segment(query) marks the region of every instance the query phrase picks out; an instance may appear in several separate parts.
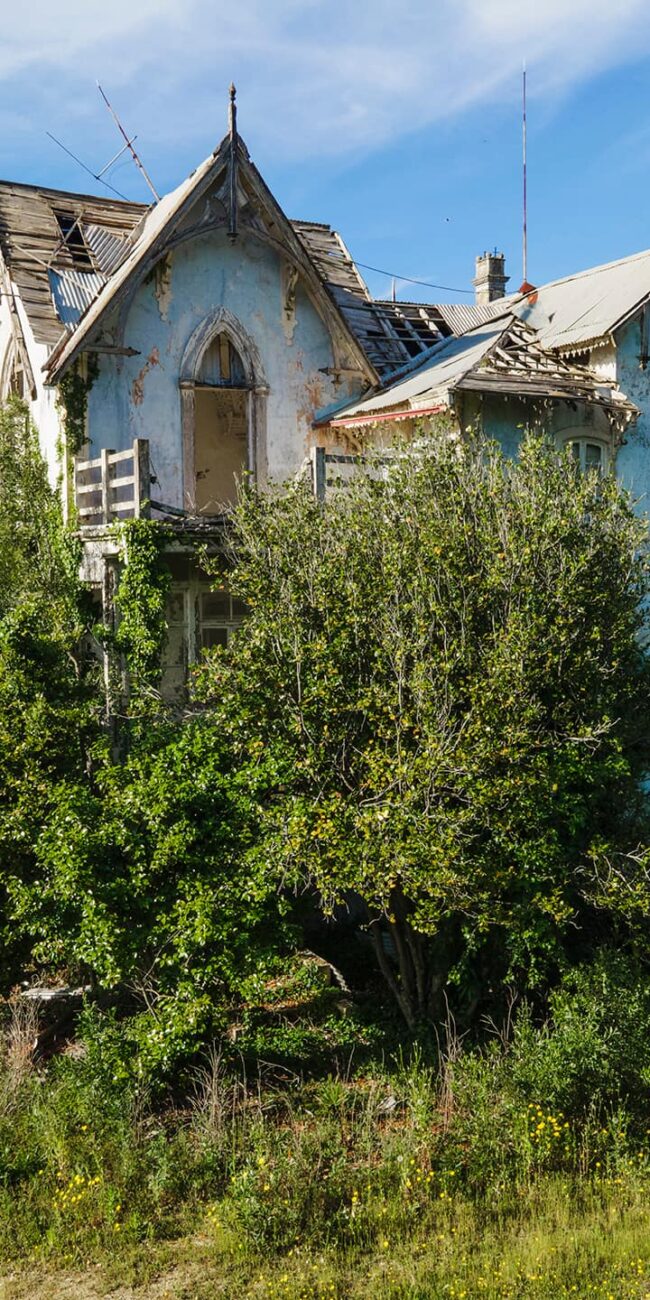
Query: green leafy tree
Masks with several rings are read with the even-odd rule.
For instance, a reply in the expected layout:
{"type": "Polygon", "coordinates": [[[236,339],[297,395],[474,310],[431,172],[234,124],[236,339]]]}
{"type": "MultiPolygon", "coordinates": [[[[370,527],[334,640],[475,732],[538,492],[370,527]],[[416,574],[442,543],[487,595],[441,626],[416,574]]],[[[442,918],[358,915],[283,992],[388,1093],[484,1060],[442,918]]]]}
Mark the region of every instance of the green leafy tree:
{"type": "Polygon", "coordinates": [[[16,924],[12,892],[17,881],[38,891],[38,870],[34,846],[56,803],[58,785],[65,780],[78,780],[88,768],[91,747],[97,738],[98,690],[93,691],[93,676],[80,645],[87,619],[79,581],[77,549],[63,522],[58,496],[49,483],[36,432],[24,404],[14,398],[0,410],[0,876],[2,967],[6,983],[18,979],[30,952],[29,939],[16,924]]]}
{"type": "Polygon", "coordinates": [[[648,760],[650,670],[641,644],[647,632],[648,576],[644,529],[613,479],[584,475],[540,441],[526,440],[517,463],[507,462],[493,445],[463,445],[443,436],[397,456],[387,474],[361,475],[321,507],[300,487],[274,498],[247,494],[234,520],[231,588],[250,605],[250,617],[231,650],[212,654],[200,688],[245,763],[262,753],[276,768],[276,787],[266,809],[266,848],[284,882],[315,888],[327,909],[354,894],[364,901],[378,961],[408,1023],[440,1013],[439,993],[450,980],[460,984],[468,1014],[490,987],[507,979],[527,987],[541,984],[570,958],[648,911],[644,850],[637,851],[645,812],[638,788],[648,760]]]}

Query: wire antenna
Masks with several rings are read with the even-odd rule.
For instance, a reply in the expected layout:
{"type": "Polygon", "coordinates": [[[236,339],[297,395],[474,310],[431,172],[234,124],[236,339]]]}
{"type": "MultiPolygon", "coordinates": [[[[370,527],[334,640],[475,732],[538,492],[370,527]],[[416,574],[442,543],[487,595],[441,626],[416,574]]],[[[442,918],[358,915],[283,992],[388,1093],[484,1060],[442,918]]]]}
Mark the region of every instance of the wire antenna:
{"type": "Polygon", "coordinates": [[[528,283],[527,268],[528,263],[527,228],[527,69],[524,61],[522,79],[522,152],[523,174],[523,215],[522,240],[523,284],[528,283]]]}
{"type": "Polygon", "coordinates": [[[125,142],[125,146],[131,154],[133,159],[141,173],[156,202],[160,201],[160,196],[156,190],[139,156],[133,147],[132,139],[130,140],[119,119],[99,82],[97,82],[98,90],[116,125],[125,142]]]}
{"type": "MultiPolygon", "coordinates": [[[[104,179],[103,174],[107,169],[106,167],[102,169],[100,173],[96,173],[65,145],[50,132],[46,130],[46,135],[60,148],[91,176],[102,184],[119,198],[123,200],[128,201],[126,196],[104,179]]],[[[112,159],[111,163],[115,161],[117,159],[112,159]]]]}

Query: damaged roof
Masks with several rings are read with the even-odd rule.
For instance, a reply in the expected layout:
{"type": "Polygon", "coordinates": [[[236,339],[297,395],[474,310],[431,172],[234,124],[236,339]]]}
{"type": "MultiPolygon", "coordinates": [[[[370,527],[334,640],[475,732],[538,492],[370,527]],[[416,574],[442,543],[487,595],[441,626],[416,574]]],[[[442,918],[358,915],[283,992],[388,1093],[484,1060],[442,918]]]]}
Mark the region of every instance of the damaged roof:
{"type": "MultiPolygon", "coordinates": [[[[0,247],[36,339],[59,353],[65,346],[65,334],[72,335],[83,316],[93,318],[99,293],[110,281],[110,294],[128,274],[133,261],[141,256],[143,245],[150,248],[171,214],[196,187],[214,162],[214,155],[155,206],[0,181],[0,247]]],[[[341,236],[327,224],[300,220],[290,222],[330,299],[380,379],[385,380],[447,336],[467,330],[503,310],[503,303],[486,306],[378,301],[372,297],[341,236]]]]}
{"type": "Polygon", "coordinates": [[[354,402],[318,422],[335,427],[376,422],[402,412],[406,419],[450,405],[453,392],[472,390],[554,400],[580,401],[600,406],[625,424],[637,416],[638,410],[620,391],[615,383],[603,383],[601,378],[583,366],[573,364],[543,347],[533,329],[510,312],[495,321],[485,323],[461,336],[448,339],[433,347],[425,360],[414,364],[392,383],[368,399],[354,402]]]}
{"type": "Polygon", "coordinates": [[[62,326],[73,326],[128,250],[130,236],[147,209],[139,204],[4,181],[0,181],[0,249],[20,297],[37,342],[52,345],[60,338],[62,326]]]}
{"type": "Polygon", "coordinates": [[[541,343],[547,348],[570,351],[577,351],[608,337],[650,297],[650,249],[549,283],[534,290],[520,299],[515,308],[517,314],[537,331],[541,343]]]}

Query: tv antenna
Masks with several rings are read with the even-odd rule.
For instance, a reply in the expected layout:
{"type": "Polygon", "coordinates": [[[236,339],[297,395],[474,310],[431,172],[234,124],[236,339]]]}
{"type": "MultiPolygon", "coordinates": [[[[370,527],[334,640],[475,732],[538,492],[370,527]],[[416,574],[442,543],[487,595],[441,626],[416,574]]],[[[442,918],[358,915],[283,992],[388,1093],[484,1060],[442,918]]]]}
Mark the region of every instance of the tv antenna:
{"type": "Polygon", "coordinates": [[[522,153],[523,175],[523,210],[522,243],[523,285],[528,283],[527,271],[528,259],[527,232],[527,75],[526,64],[524,61],[522,77],[522,153]]]}
{"type": "Polygon", "coordinates": [[[119,198],[128,201],[125,195],[104,179],[104,175],[108,169],[121,155],[126,150],[126,144],[97,174],[62,142],[50,132],[46,131],[47,136],[82,168],[87,173],[102,184],[119,198]]]}
{"type": "MultiPolygon", "coordinates": [[[[99,82],[96,83],[101,96],[125,142],[124,148],[119,152],[121,153],[128,149],[133,159],[141,173],[156,202],[160,201],[160,196],[157,192],[139,156],[133,147],[133,141],[134,137],[130,139],[121,122],[99,82]]],[[[116,157],[120,157],[119,153],[116,157]]]]}

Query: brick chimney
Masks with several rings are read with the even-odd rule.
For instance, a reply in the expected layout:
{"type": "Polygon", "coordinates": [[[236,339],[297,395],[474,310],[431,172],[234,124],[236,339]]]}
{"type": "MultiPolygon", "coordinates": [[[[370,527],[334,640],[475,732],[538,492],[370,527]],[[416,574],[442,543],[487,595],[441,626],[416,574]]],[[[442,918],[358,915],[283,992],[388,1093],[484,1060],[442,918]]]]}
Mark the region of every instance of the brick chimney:
{"type": "Polygon", "coordinates": [[[475,300],[477,304],[487,304],[505,296],[506,286],[509,278],[505,273],[505,256],[495,250],[491,252],[486,252],[476,258],[476,273],[473,282],[475,289],[475,300]]]}

